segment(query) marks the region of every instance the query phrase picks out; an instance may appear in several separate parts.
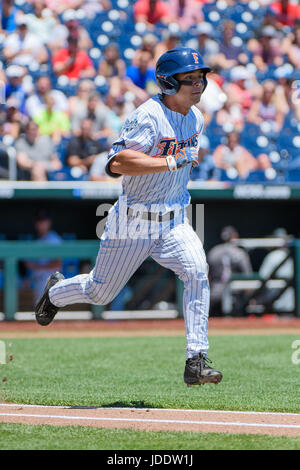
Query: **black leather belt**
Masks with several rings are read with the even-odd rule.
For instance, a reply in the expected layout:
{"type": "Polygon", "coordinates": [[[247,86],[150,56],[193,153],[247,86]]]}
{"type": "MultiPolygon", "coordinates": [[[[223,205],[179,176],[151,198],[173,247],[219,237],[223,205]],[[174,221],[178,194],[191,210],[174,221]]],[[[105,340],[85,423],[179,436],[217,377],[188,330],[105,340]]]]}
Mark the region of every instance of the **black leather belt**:
{"type": "MultiPolygon", "coordinates": [[[[173,220],[175,215],[175,211],[171,211],[167,213],[162,215],[158,213],[149,212],[147,211],[140,213],[128,207],[127,211],[127,215],[130,216],[138,216],[144,220],[158,222],[163,222],[173,220]]],[[[181,214],[181,209],[180,212],[181,214]]]]}

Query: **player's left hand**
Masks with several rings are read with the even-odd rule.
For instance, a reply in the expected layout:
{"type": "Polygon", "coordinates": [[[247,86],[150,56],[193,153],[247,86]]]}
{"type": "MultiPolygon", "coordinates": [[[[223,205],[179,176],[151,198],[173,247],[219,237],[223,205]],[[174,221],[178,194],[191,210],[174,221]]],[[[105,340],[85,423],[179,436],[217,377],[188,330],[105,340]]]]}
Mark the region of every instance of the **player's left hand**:
{"type": "Polygon", "coordinates": [[[173,171],[183,167],[190,163],[194,166],[198,166],[199,165],[198,154],[197,150],[195,148],[189,147],[185,147],[179,150],[178,150],[174,156],[170,156],[166,158],[168,166],[170,171],[173,171]],[[169,159],[170,161],[167,160],[169,159]]]}

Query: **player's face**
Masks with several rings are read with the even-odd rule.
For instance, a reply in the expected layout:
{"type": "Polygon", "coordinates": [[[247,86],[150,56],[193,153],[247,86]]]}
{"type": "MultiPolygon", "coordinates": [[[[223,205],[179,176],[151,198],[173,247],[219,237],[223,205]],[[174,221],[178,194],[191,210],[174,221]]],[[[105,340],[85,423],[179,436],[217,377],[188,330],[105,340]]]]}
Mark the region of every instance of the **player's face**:
{"type": "Polygon", "coordinates": [[[179,81],[184,80],[190,81],[192,85],[181,84],[181,85],[177,94],[183,99],[187,105],[188,102],[190,106],[195,104],[199,102],[205,86],[204,79],[204,75],[200,70],[196,70],[190,72],[177,74],[176,77],[179,81]]]}

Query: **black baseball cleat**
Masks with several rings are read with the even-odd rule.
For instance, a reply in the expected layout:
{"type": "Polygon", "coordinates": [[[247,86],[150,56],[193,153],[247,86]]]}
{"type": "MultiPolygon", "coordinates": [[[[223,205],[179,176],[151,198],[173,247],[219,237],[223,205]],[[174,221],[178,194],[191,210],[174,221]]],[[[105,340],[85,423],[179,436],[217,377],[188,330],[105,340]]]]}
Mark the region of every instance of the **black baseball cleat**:
{"type": "Polygon", "coordinates": [[[204,355],[200,352],[199,354],[193,357],[186,360],[184,375],[184,380],[188,387],[195,385],[201,385],[207,383],[213,383],[217,384],[221,381],[223,376],[221,372],[214,369],[207,364],[212,362],[204,355]]]}
{"type": "Polygon", "coordinates": [[[51,303],[49,296],[49,291],[51,287],[55,285],[59,281],[66,278],[60,272],[56,272],[51,275],[48,279],[43,293],[40,299],[37,303],[35,309],[36,321],[42,326],[46,326],[50,324],[53,320],[58,311],[59,307],[57,307],[51,303]]]}

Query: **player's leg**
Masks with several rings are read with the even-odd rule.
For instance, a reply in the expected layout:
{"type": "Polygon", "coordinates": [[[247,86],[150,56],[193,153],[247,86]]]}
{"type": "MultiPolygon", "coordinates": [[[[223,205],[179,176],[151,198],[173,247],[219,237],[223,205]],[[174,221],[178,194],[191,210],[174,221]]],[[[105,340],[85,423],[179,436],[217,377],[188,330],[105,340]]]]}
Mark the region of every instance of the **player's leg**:
{"type": "Polygon", "coordinates": [[[142,263],[149,255],[151,241],[146,239],[129,239],[125,240],[117,239],[102,239],[94,269],[88,274],[79,275],[69,279],[64,279],[62,274],[58,273],[51,275],[47,283],[44,291],[35,309],[36,319],[40,325],[45,326],[52,322],[60,307],[77,303],[85,303],[103,305],[108,304],[120,291],[132,275],[142,263]]]}
{"type": "Polygon", "coordinates": [[[150,247],[150,240],[129,239],[125,240],[115,239],[106,239],[101,241],[100,247],[94,269],[88,274],[78,275],[69,279],[62,280],[56,284],[50,289],[49,294],[50,299],[53,304],[59,307],[79,303],[86,303],[98,305],[105,305],[113,300],[148,255],[150,247]]]}
{"type": "Polygon", "coordinates": [[[184,283],[183,307],[187,338],[186,351],[187,358],[191,357],[200,352],[206,352],[209,347],[207,336],[208,328],[209,300],[209,294],[208,271],[206,257],[200,240],[189,224],[181,224],[176,226],[162,239],[155,245],[151,252],[153,259],[165,267],[170,269],[175,272],[184,283]]]}
{"type": "Polygon", "coordinates": [[[199,384],[207,382],[217,382],[221,380],[222,376],[221,372],[213,370],[207,363],[206,354],[209,347],[208,338],[208,322],[210,295],[208,277],[208,267],[204,250],[200,240],[189,223],[185,223],[176,226],[167,233],[162,240],[155,244],[151,252],[151,256],[161,265],[174,271],[184,283],[183,308],[186,331],[186,360],[185,381],[189,384],[199,384]]]}

